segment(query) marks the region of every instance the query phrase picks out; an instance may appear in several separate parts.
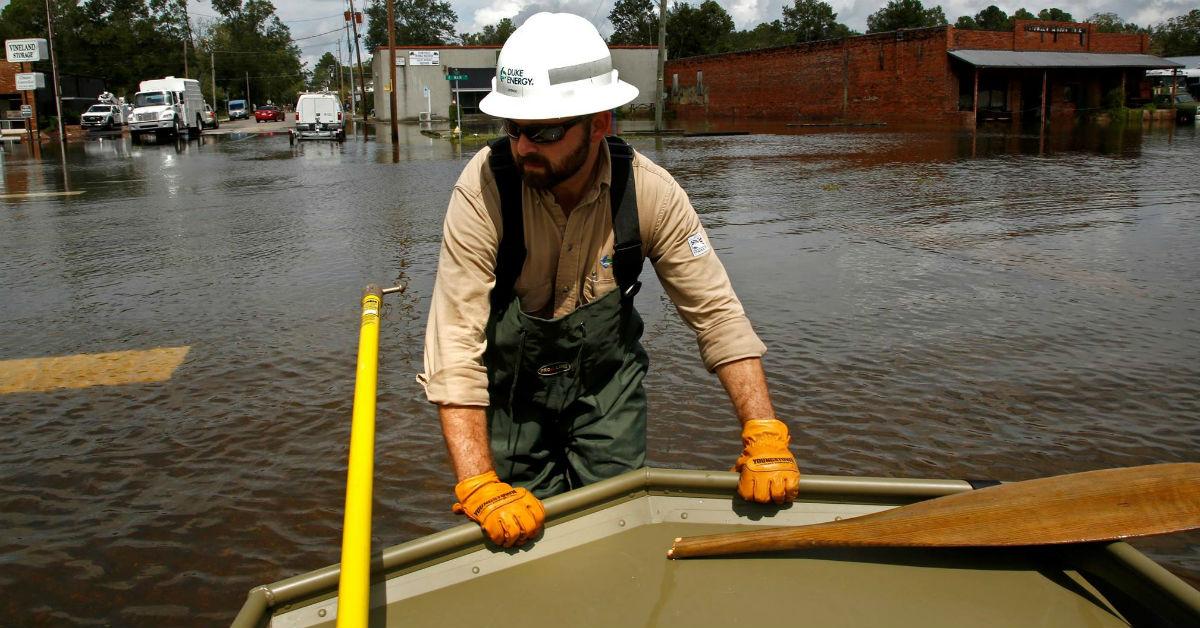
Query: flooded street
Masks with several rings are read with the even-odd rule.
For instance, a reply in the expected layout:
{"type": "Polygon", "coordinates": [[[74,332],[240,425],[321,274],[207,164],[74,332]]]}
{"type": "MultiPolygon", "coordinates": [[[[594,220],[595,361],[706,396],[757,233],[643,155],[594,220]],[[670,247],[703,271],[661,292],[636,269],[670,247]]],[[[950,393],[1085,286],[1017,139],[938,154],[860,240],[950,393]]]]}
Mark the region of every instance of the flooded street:
{"type": "MultiPolygon", "coordinates": [[[[220,625],[229,623],[251,587],[338,562],[361,287],[407,281],[407,293],[389,298],[381,330],[374,534],[377,549],[463,522],[451,513],[453,481],[435,412],[416,382],[446,203],[459,172],[478,148],[422,136],[410,125],[399,145],[356,139],[289,146],[287,134],[232,134],[179,144],[133,146],[127,138],[68,145],[66,183],[57,152],[35,161],[16,148],[0,154],[0,369],[23,368],[29,359],[129,351],[171,350],[132,383],[90,382],[86,367],[69,384],[0,392],[0,625],[220,625]]],[[[777,410],[790,425],[801,471],[812,474],[1017,480],[1096,468],[1200,460],[1200,143],[1196,127],[1092,128],[1045,138],[1008,132],[733,126],[756,134],[731,137],[629,137],[633,146],[670,171],[688,192],[769,354],[764,358],[777,410]]],[[[650,356],[649,465],[727,470],[741,451],[736,420],[718,380],[703,369],[694,340],[647,266],[637,304],[646,321],[645,344],[650,356]]],[[[1178,574],[1200,580],[1200,533],[1136,543],[1178,574]]]]}

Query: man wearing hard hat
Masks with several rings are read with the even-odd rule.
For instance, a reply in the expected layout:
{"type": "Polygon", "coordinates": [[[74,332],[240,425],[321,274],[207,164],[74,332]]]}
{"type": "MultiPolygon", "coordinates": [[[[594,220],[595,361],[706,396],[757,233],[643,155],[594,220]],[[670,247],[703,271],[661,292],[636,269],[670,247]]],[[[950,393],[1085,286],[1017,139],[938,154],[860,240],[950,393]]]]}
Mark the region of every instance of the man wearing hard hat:
{"type": "Polygon", "coordinates": [[[743,450],[733,469],[741,474],[737,492],[748,501],[784,503],[796,497],[799,476],[786,425],[775,418],[760,358],[766,349],[753,330],[687,196],[667,172],[610,134],[613,110],[634,100],[639,90],[619,79],[606,44],[591,23],[576,15],[538,13],[516,30],[500,51],[492,90],[479,105],[485,113],[503,119],[507,135],[474,156],[458,179],[449,204],[426,335],[424,373],[419,376],[430,401],[438,405],[443,432],[458,481],[454,509],[479,523],[493,542],[510,548],[538,535],[545,517],[540,499],[643,466],[645,457],[646,397],[642,383],[649,361],[639,341],[644,326],[633,305],[644,259],[648,258],[683,319],[696,333],[703,363],[718,374],[742,423],[743,450]]]}

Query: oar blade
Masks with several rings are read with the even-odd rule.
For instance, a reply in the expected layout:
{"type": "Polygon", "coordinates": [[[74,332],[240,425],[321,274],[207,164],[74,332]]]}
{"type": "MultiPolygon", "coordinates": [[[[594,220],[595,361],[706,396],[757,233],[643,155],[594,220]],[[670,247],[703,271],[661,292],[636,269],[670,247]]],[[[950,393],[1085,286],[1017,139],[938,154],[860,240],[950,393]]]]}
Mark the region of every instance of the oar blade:
{"type": "Polygon", "coordinates": [[[674,558],[786,550],[825,546],[911,547],[1000,547],[1106,541],[1171,533],[1200,528],[1200,463],[1177,463],[1093,471],[1012,483],[946,496],[851,519],[812,525],[678,539],[667,556],[674,558]]]}

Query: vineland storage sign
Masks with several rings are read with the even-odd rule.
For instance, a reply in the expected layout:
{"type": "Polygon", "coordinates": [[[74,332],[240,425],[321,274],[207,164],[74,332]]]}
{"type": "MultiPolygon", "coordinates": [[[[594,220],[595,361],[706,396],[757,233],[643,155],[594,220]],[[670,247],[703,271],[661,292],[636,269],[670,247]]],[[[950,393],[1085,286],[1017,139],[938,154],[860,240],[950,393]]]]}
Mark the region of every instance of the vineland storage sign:
{"type": "Polygon", "coordinates": [[[47,39],[18,39],[16,40],[6,40],[7,61],[13,63],[26,63],[46,60],[49,58],[48,53],[47,39]]]}

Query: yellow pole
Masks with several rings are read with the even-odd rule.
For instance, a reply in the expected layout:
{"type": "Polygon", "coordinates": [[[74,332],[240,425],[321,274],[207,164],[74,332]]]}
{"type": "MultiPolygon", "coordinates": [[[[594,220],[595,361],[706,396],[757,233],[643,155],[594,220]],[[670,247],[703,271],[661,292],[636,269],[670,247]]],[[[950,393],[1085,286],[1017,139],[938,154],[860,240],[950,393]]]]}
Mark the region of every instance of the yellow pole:
{"type": "Polygon", "coordinates": [[[382,290],[369,284],[362,299],[360,334],[349,458],[337,623],[338,628],[362,628],[367,626],[369,602],[373,460],[379,331],[379,314],[382,298],[382,290]]]}

